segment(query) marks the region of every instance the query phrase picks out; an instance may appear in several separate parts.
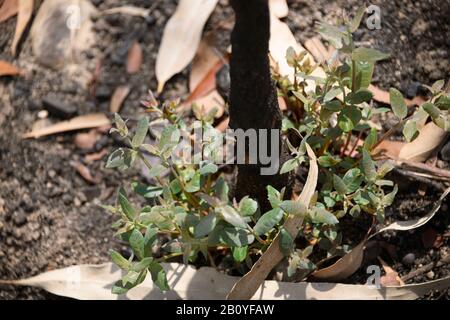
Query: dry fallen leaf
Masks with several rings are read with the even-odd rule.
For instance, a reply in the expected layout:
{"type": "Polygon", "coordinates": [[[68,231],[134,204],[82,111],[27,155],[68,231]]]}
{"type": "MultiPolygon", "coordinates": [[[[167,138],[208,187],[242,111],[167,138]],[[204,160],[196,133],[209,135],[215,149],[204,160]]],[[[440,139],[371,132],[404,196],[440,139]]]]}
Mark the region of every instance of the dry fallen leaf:
{"type": "MultiPolygon", "coordinates": [[[[203,267],[197,270],[194,266],[175,263],[161,263],[166,273],[171,290],[163,293],[154,284],[149,274],[143,283],[122,295],[116,295],[111,292],[112,285],[122,277],[124,272],[112,263],[107,263],[99,265],[80,265],[49,271],[27,279],[17,280],[0,280],[0,284],[38,287],[56,295],[82,300],[223,300],[228,292],[239,278],[227,275],[209,267],[203,267]]],[[[266,300],[270,299],[289,300],[413,300],[421,297],[431,290],[444,290],[450,285],[450,277],[441,279],[428,282],[397,287],[390,287],[375,289],[365,285],[361,285],[326,283],[309,283],[305,282],[297,283],[279,282],[271,280],[264,281],[263,285],[251,298],[255,300],[266,300]]]]}
{"type": "Polygon", "coordinates": [[[127,63],[126,67],[127,73],[132,74],[138,73],[140,69],[143,61],[143,53],[141,45],[136,41],[134,41],[129,50],[127,59],[127,63]]]}
{"type": "Polygon", "coordinates": [[[318,63],[321,63],[329,59],[330,55],[329,51],[328,51],[319,37],[314,37],[312,38],[307,40],[304,44],[306,49],[308,50],[318,63]]]}
{"type": "Polygon", "coordinates": [[[33,10],[34,0],[18,0],[18,17],[14,36],[12,44],[12,55],[15,56],[16,54],[17,46],[22,36],[22,35],[26,28],[31,17],[33,10]]]}
{"type": "Polygon", "coordinates": [[[107,116],[101,113],[94,113],[73,118],[67,121],[60,122],[38,130],[34,130],[30,132],[23,135],[22,138],[26,139],[29,138],[36,138],[48,135],[64,132],[78,130],[83,129],[100,127],[110,125],[111,123],[107,116]]]}
{"type": "Polygon", "coordinates": [[[412,220],[395,222],[381,229],[365,239],[358,245],[340,259],[334,264],[326,268],[315,271],[312,275],[313,278],[318,279],[332,281],[339,281],[345,279],[359,269],[361,265],[364,248],[368,240],[379,234],[388,230],[406,231],[418,228],[424,225],[433,218],[436,213],[440,208],[443,201],[450,192],[450,188],[448,188],[441,196],[429,213],[423,217],[412,220]]]}
{"type": "Polygon", "coordinates": [[[14,16],[18,13],[18,0],[5,0],[1,6],[0,9],[0,23],[5,21],[10,18],[14,16]]]}
{"type": "Polygon", "coordinates": [[[278,18],[283,18],[287,16],[288,16],[289,10],[286,0],[269,0],[270,11],[278,18]]]}
{"type": "Polygon", "coordinates": [[[164,30],[163,36],[156,63],[156,74],[158,82],[158,92],[162,91],[165,84],[171,77],[181,71],[191,62],[194,57],[201,40],[201,36],[204,25],[217,4],[218,0],[181,0],[174,14],[169,20],[164,30]]]}
{"type": "MultiPolygon", "coordinates": [[[[389,92],[381,89],[371,84],[368,88],[373,94],[373,99],[378,102],[385,104],[390,105],[390,96],[389,92]]],[[[411,107],[416,105],[421,106],[427,100],[422,97],[419,96],[412,99],[413,100],[407,99],[405,99],[405,102],[408,107],[411,107]]]]}
{"type": "Polygon", "coordinates": [[[339,281],[347,278],[357,271],[362,263],[365,246],[367,242],[367,237],[362,241],[348,253],[331,266],[324,268],[314,272],[311,276],[312,278],[317,279],[332,281],[339,281]]]}
{"type": "Polygon", "coordinates": [[[113,113],[118,113],[124,101],[129,94],[131,90],[130,86],[124,85],[116,88],[111,98],[110,105],[110,111],[113,113]]]}
{"type": "MultiPolygon", "coordinates": [[[[197,88],[200,83],[215,65],[221,60],[215,51],[213,45],[211,45],[212,39],[208,38],[203,38],[200,43],[194,59],[192,63],[192,67],[189,78],[189,88],[191,93],[197,88]]],[[[214,87],[215,89],[215,82],[214,87]]]]}
{"type": "Polygon", "coordinates": [[[386,274],[380,278],[380,283],[383,287],[394,286],[402,286],[405,284],[396,271],[389,266],[381,257],[378,257],[379,260],[386,274]]]}
{"type": "Polygon", "coordinates": [[[191,74],[189,76],[189,91],[192,95],[196,91],[209,92],[215,89],[216,85],[216,73],[222,66],[221,60],[211,43],[213,40],[209,37],[202,39],[199,46],[196,54],[192,64],[191,74]],[[207,89],[199,90],[200,85],[201,86],[207,89]],[[208,82],[208,85],[202,83],[208,82]]]}
{"type": "Polygon", "coordinates": [[[115,13],[125,14],[143,17],[144,18],[148,17],[150,14],[150,9],[148,9],[132,6],[121,6],[123,7],[118,7],[105,10],[100,13],[102,15],[117,14],[115,13]]]}
{"type": "Polygon", "coordinates": [[[447,132],[436,125],[432,122],[430,122],[421,129],[419,134],[417,138],[413,141],[404,145],[401,149],[398,158],[418,162],[422,162],[426,161],[429,157],[441,144],[447,136],[447,132]]]}
{"type": "Polygon", "coordinates": [[[71,166],[78,172],[83,179],[92,184],[98,184],[100,181],[101,180],[97,177],[94,178],[91,173],[88,167],[81,163],[76,161],[77,162],[71,162],[71,166]]]}
{"type": "Polygon", "coordinates": [[[93,149],[96,143],[99,139],[101,136],[99,132],[95,129],[93,129],[86,133],[77,133],[74,139],[74,143],[78,148],[83,149],[93,149]]]}
{"type": "Polygon", "coordinates": [[[0,76],[11,76],[20,75],[21,71],[21,70],[7,62],[2,60],[0,60],[0,76]]]}
{"type": "MultiPolygon", "coordinates": [[[[243,276],[233,287],[227,297],[230,300],[247,300],[254,296],[258,289],[271,271],[284,257],[283,253],[280,250],[280,238],[278,234],[269,247],[256,262],[248,273],[243,276]]],[[[296,201],[298,201],[308,207],[315,192],[318,178],[318,168],[316,156],[308,144],[305,144],[310,161],[310,166],[306,182],[300,195],[296,201]]],[[[289,216],[283,226],[295,239],[299,229],[303,222],[303,216],[289,216]]]]}
{"type": "Polygon", "coordinates": [[[108,154],[108,150],[105,148],[100,151],[95,153],[87,154],[85,155],[84,159],[86,163],[91,163],[100,160],[108,154]]]}

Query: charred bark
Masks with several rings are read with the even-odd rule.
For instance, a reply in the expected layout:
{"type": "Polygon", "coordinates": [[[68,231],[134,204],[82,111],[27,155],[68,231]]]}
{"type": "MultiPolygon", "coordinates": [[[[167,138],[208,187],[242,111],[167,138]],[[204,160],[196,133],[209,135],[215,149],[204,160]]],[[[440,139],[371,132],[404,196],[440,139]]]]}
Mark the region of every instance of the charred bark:
{"type": "MultiPolygon", "coordinates": [[[[269,142],[271,129],[281,130],[282,114],[279,108],[275,84],[271,77],[270,70],[270,62],[268,57],[270,33],[270,17],[268,0],[230,0],[235,13],[236,22],[231,36],[232,54],[230,65],[230,129],[269,129],[269,142]]],[[[246,195],[258,199],[262,210],[269,209],[266,186],[271,185],[279,190],[289,184],[289,176],[276,174],[268,176],[262,175],[260,170],[263,166],[258,158],[257,164],[239,164],[235,195],[238,200],[246,195]]],[[[288,154],[281,137],[278,142],[280,147],[279,157],[281,166],[287,160],[288,154]]]]}

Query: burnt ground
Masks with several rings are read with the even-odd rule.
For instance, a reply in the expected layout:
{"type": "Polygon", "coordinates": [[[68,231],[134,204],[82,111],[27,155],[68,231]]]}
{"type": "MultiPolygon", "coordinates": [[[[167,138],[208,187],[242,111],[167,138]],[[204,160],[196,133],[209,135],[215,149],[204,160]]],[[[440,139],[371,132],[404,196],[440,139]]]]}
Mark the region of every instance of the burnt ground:
{"type": "MultiPolygon", "coordinates": [[[[127,4],[142,7],[152,7],[151,15],[146,19],[117,14],[96,19],[95,29],[99,39],[93,48],[82,57],[91,71],[97,66],[101,66],[94,91],[61,72],[37,64],[32,54],[30,38],[26,33],[18,58],[13,58],[9,51],[16,22],[14,17],[0,24],[0,59],[10,61],[27,71],[27,76],[14,78],[4,77],[0,79],[0,279],[24,278],[42,272],[75,264],[108,262],[108,249],[114,248],[127,254],[127,250],[120,241],[114,238],[110,226],[114,219],[100,208],[98,204],[114,202],[117,187],[123,183],[140,178],[138,170],[122,173],[104,169],[104,159],[88,163],[84,155],[106,150],[110,152],[117,146],[115,140],[104,134],[90,150],[81,150],[73,144],[75,133],[60,134],[34,140],[23,140],[20,135],[30,130],[42,109],[41,100],[49,94],[55,95],[58,101],[75,106],[79,115],[94,112],[108,112],[110,95],[119,84],[130,84],[133,89],[120,111],[125,118],[136,119],[142,111],[139,104],[149,89],[156,91],[154,67],[164,25],[175,9],[177,0],[161,0],[152,2],[141,0],[91,0],[101,10],[127,4]],[[125,63],[128,49],[134,40],[139,40],[144,51],[144,63],[139,73],[131,76],[125,72],[125,63]],[[89,185],[70,165],[73,161],[82,161],[101,182],[89,185]]],[[[411,97],[417,94],[421,84],[429,84],[441,78],[449,78],[450,3],[438,0],[416,1],[384,1],[372,1],[381,7],[382,21],[381,30],[369,30],[364,27],[356,34],[359,42],[391,53],[393,58],[377,66],[374,84],[384,89],[395,86],[411,97]]],[[[411,232],[386,234],[378,237],[375,251],[402,275],[430,262],[436,262],[448,253],[450,224],[447,200],[435,218],[425,226],[411,232]],[[441,241],[427,249],[423,243],[424,234],[434,233],[441,235],[441,241]],[[404,264],[406,254],[413,254],[412,263],[404,264]]],[[[331,22],[341,14],[342,8],[353,13],[363,1],[325,0],[312,1],[290,0],[290,15],[285,19],[301,43],[315,35],[314,22],[323,20],[331,22]]],[[[400,184],[400,192],[388,215],[388,220],[410,218],[423,215],[438,198],[442,190],[428,183],[411,180],[404,176],[396,176],[396,182],[400,184]]],[[[207,31],[217,34],[217,48],[223,52],[228,46],[233,17],[226,0],[222,0],[207,24],[207,31]]],[[[43,299],[56,297],[40,289],[4,286],[0,290],[0,299],[43,299]]],[[[187,81],[189,70],[185,70],[168,83],[162,98],[186,97],[188,93],[187,81]]],[[[429,272],[408,281],[421,282],[448,276],[450,272],[449,266],[438,266],[429,272]]],[[[355,223],[346,236],[354,244],[365,232],[366,223],[355,223]]],[[[362,284],[366,276],[363,269],[347,281],[362,284]]],[[[364,265],[379,264],[375,255],[368,254],[364,265]]],[[[430,294],[429,298],[449,298],[449,292],[430,294]]],[[[439,161],[441,167],[448,167],[447,162],[439,161]]],[[[59,121],[58,117],[50,116],[50,120],[59,121]]]]}

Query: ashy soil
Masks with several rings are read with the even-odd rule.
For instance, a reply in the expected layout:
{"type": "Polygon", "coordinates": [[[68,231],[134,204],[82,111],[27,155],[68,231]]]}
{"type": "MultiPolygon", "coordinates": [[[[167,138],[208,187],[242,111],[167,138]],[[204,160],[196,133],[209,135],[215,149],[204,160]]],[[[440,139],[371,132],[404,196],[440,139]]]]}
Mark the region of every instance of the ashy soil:
{"type": "MultiPolygon", "coordinates": [[[[91,0],[99,10],[128,5],[153,9],[147,19],[116,14],[96,19],[94,28],[99,40],[91,50],[85,53],[83,62],[91,70],[100,69],[94,86],[85,87],[63,73],[40,65],[32,55],[30,36],[26,33],[17,58],[11,57],[10,50],[16,21],[15,17],[0,24],[0,59],[11,61],[28,72],[29,77],[0,77],[0,279],[11,279],[29,277],[45,271],[77,264],[108,262],[108,249],[113,248],[128,256],[131,252],[114,236],[110,226],[114,219],[98,205],[115,202],[117,187],[125,182],[141,179],[140,168],[125,173],[104,169],[104,158],[89,163],[84,156],[105,150],[108,154],[117,146],[117,142],[105,133],[90,150],[81,150],[74,145],[75,133],[60,134],[33,140],[22,140],[21,135],[31,129],[42,109],[42,100],[50,94],[62,103],[75,106],[79,115],[95,112],[107,112],[112,91],[119,85],[128,84],[133,88],[120,111],[124,118],[136,119],[143,112],[139,102],[145,97],[148,90],[156,90],[154,67],[164,25],[176,8],[177,0],[146,1],[142,0],[91,0]],[[144,63],[139,73],[131,76],[124,72],[128,49],[134,40],[140,41],[144,52],[144,63]],[[74,160],[84,163],[100,182],[95,184],[87,183],[72,167],[74,160]]],[[[357,33],[357,42],[391,53],[393,58],[380,64],[376,70],[374,83],[381,88],[397,87],[410,97],[421,93],[421,86],[449,76],[450,2],[437,0],[417,1],[408,0],[396,1],[373,0],[381,9],[381,30],[370,30],[364,27],[357,33]]],[[[365,267],[371,264],[379,265],[378,254],[402,276],[428,263],[438,261],[449,252],[450,221],[447,200],[432,221],[423,227],[411,232],[401,233],[392,232],[378,237],[366,254],[364,267],[347,282],[352,283],[365,283],[365,267]],[[441,240],[428,247],[423,244],[430,235],[438,234],[441,240]]],[[[300,43],[316,35],[313,27],[317,21],[333,22],[343,11],[354,12],[363,1],[345,0],[290,0],[290,15],[285,19],[300,43]]],[[[409,179],[401,175],[395,175],[395,181],[401,184],[399,195],[387,215],[388,221],[409,219],[425,214],[442,192],[443,186],[409,179]]],[[[221,0],[207,25],[207,31],[217,34],[217,48],[224,52],[229,44],[229,35],[233,20],[233,14],[226,0],[221,0]]],[[[25,287],[1,286],[0,299],[47,299],[56,297],[40,289],[25,287]]],[[[161,99],[188,96],[187,82],[189,70],[185,70],[169,82],[161,99]]],[[[441,278],[450,274],[449,266],[441,265],[407,282],[414,283],[441,278]]],[[[365,223],[348,224],[353,226],[345,237],[354,246],[367,230],[365,223]]],[[[450,292],[430,293],[429,298],[449,299],[450,292]]],[[[50,121],[62,120],[50,115],[50,121]]],[[[441,161],[442,167],[448,167],[448,163],[441,161]]]]}

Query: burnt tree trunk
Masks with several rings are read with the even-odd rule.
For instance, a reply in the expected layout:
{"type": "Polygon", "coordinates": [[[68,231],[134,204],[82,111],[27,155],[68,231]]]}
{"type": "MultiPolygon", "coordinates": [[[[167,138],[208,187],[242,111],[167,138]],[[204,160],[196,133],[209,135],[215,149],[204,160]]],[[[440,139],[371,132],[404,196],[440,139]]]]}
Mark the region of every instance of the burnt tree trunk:
{"type": "MultiPolygon", "coordinates": [[[[271,77],[269,57],[268,58],[270,33],[270,17],[268,0],[230,0],[235,13],[236,22],[231,36],[232,54],[230,65],[230,129],[269,129],[268,139],[270,147],[270,129],[276,129],[281,130],[282,114],[279,108],[275,84],[271,77]]],[[[238,164],[238,172],[235,195],[238,200],[247,195],[258,200],[263,211],[270,208],[267,199],[266,185],[271,185],[279,190],[288,185],[290,180],[288,175],[261,175],[260,169],[262,166],[258,159],[258,164],[238,164]]],[[[288,154],[280,137],[279,142],[280,149],[279,156],[280,162],[280,168],[287,158],[288,154]]]]}

